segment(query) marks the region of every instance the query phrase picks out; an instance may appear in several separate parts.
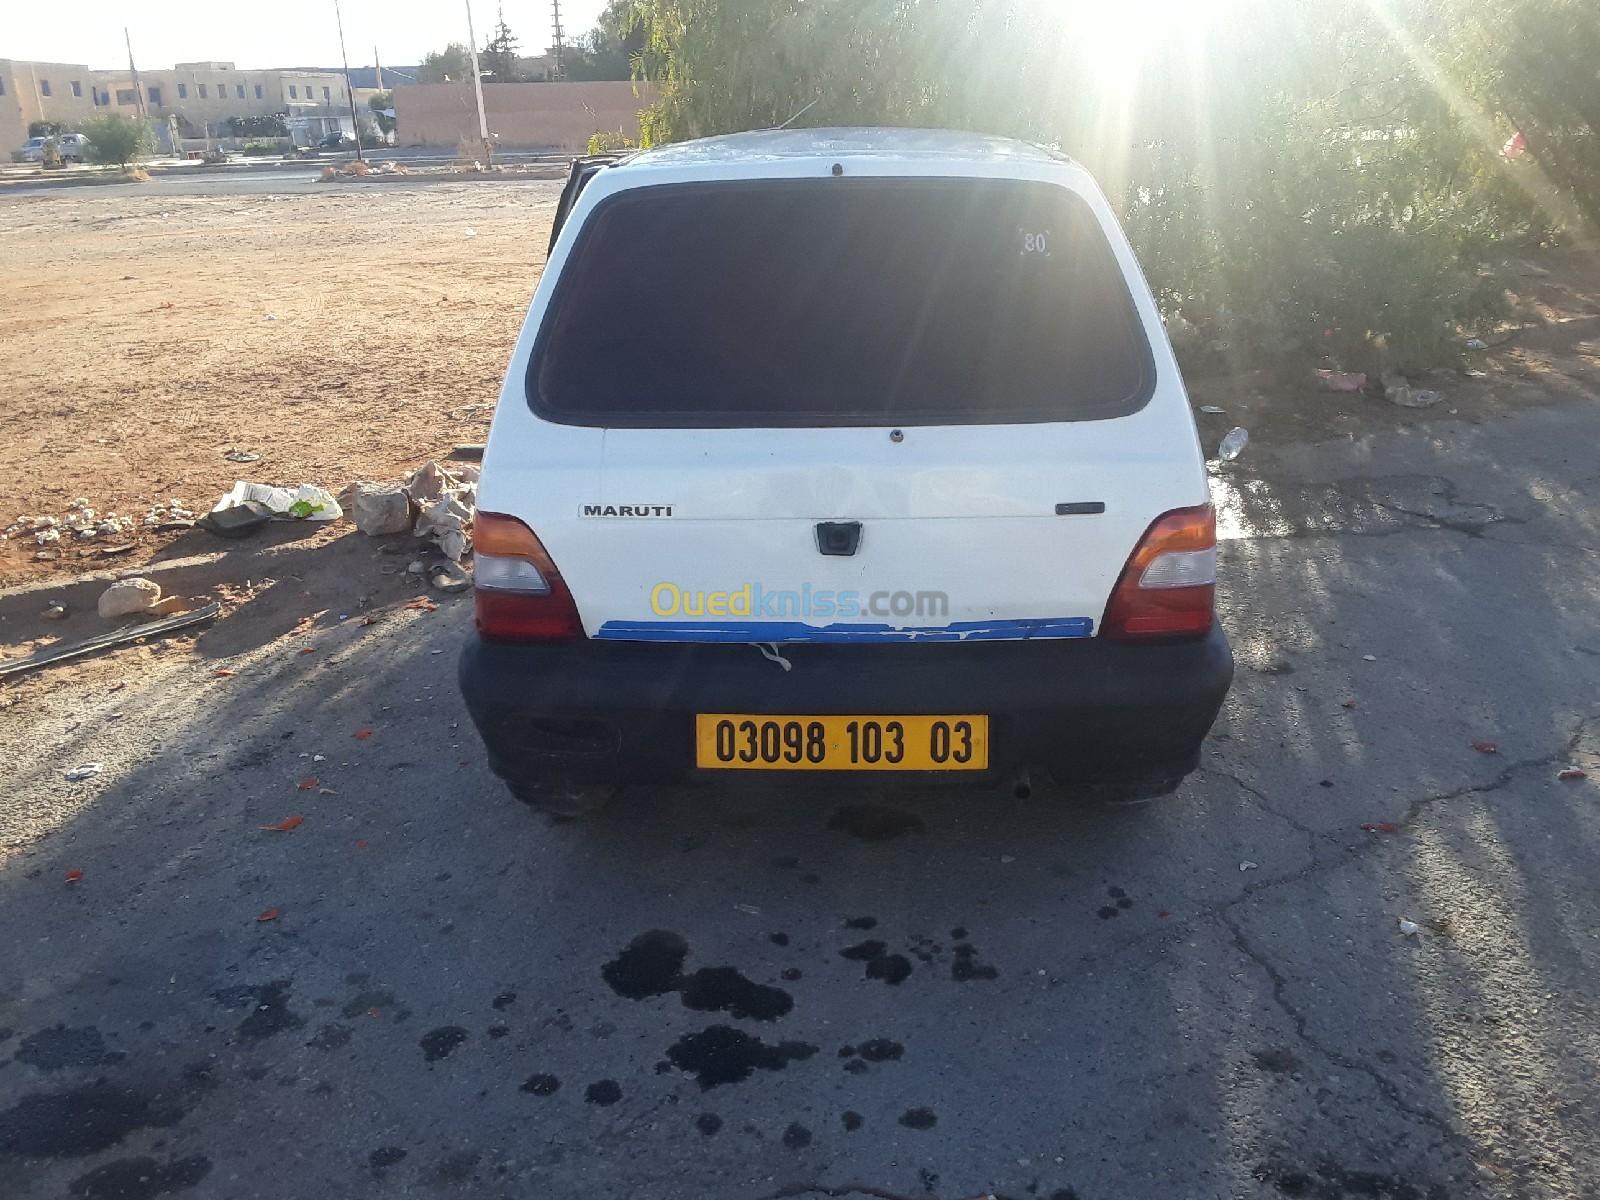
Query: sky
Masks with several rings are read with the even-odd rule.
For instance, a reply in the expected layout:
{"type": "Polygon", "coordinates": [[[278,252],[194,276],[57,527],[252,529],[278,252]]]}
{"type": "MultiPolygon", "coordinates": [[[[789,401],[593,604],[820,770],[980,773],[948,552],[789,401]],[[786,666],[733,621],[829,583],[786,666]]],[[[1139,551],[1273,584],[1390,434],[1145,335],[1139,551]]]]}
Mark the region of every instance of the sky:
{"type": "MultiPolygon", "coordinates": [[[[137,65],[150,69],[167,68],[180,61],[231,61],[241,68],[339,65],[340,55],[333,0],[273,0],[268,4],[215,0],[64,0],[60,5],[29,0],[0,0],[0,58],[81,63],[100,70],[126,65],[123,25],[129,26],[137,65]]],[[[395,65],[416,64],[424,53],[467,38],[466,0],[340,0],[351,67],[372,64],[375,46],[383,62],[395,65]]],[[[470,0],[480,47],[501,8],[523,54],[541,53],[550,41],[551,0],[470,0]]],[[[605,0],[561,0],[562,23],[568,38],[591,28],[605,0]]]]}

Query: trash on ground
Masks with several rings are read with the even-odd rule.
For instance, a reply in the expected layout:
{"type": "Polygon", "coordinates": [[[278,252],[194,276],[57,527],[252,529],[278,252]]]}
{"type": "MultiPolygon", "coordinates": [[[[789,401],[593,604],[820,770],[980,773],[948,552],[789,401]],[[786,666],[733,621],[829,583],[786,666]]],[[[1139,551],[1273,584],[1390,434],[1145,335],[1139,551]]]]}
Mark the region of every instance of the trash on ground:
{"type": "Polygon", "coordinates": [[[47,605],[42,614],[43,618],[49,620],[62,620],[68,616],[68,610],[65,604],[59,601],[53,601],[47,605]]]}
{"type": "Polygon", "coordinates": [[[1464,377],[1472,379],[1486,379],[1490,377],[1488,372],[1476,369],[1469,369],[1464,372],[1464,377]]]}
{"type": "Polygon", "coordinates": [[[1408,919],[1402,917],[1398,919],[1398,927],[1399,931],[1402,935],[1410,937],[1419,935],[1421,928],[1418,924],[1408,919]]]}
{"type": "Polygon", "coordinates": [[[1587,772],[1580,768],[1572,767],[1568,767],[1557,772],[1557,779],[1563,781],[1580,781],[1588,778],[1587,772]]]}
{"type": "Polygon", "coordinates": [[[450,457],[456,460],[478,461],[482,459],[485,448],[485,443],[463,443],[453,446],[450,457]]]}
{"type": "Polygon", "coordinates": [[[1218,446],[1217,457],[1223,461],[1231,461],[1238,458],[1247,445],[1249,437],[1248,431],[1242,427],[1234,427],[1225,434],[1218,446]]]}
{"type": "Polygon", "coordinates": [[[463,570],[454,563],[445,561],[433,564],[428,568],[427,575],[430,585],[436,590],[446,593],[459,593],[470,587],[470,581],[463,570]]]}
{"type": "Polygon", "coordinates": [[[104,764],[100,762],[92,762],[64,771],[64,779],[69,782],[78,782],[98,774],[104,770],[104,764]]]}
{"type": "Polygon", "coordinates": [[[1477,337],[1473,337],[1466,340],[1464,344],[1466,349],[1474,351],[1480,351],[1488,349],[1488,344],[1482,339],[1477,337]]]}
{"type": "Polygon", "coordinates": [[[1198,409],[1202,414],[1213,415],[1220,415],[1225,413],[1225,409],[1219,406],[1211,405],[1203,405],[1198,409]]]}
{"type": "Polygon", "coordinates": [[[1367,374],[1359,372],[1338,372],[1330,370],[1319,370],[1315,373],[1325,389],[1332,391],[1350,393],[1362,391],[1367,386],[1367,374]]]}
{"type": "Polygon", "coordinates": [[[1239,867],[1239,871],[1242,872],[1258,869],[1258,864],[1249,860],[1240,861],[1239,867]]]}
{"type": "Polygon", "coordinates": [[[1487,754],[1494,754],[1498,753],[1498,746],[1494,741],[1478,739],[1470,743],[1472,749],[1480,753],[1487,754]]]}
{"type": "Polygon", "coordinates": [[[53,645],[22,658],[0,661],[0,678],[82,657],[103,650],[189,627],[214,618],[221,612],[221,602],[214,601],[207,605],[150,623],[134,624],[69,645],[53,645]]]}
{"type": "Polygon", "coordinates": [[[278,919],[281,914],[279,909],[275,908],[268,908],[259,914],[256,919],[260,923],[270,922],[278,919]]]}
{"type": "Polygon", "coordinates": [[[261,455],[258,453],[231,448],[222,455],[227,461],[244,464],[259,461],[261,455]]]}
{"type": "Polygon", "coordinates": [[[297,520],[330,521],[342,516],[342,511],[336,499],[324,488],[306,482],[295,489],[242,481],[238,481],[220,499],[210,512],[215,515],[229,508],[250,503],[262,505],[278,520],[297,520]]]}
{"type": "Polygon", "coordinates": [[[109,619],[148,611],[159,603],[162,595],[160,585],[143,577],[115,581],[99,598],[97,604],[98,613],[102,618],[109,619]]]}
{"type": "Polygon", "coordinates": [[[316,777],[309,777],[297,783],[297,790],[304,791],[309,791],[314,789],[319,786],[320,780],[316,777]]]}
{"type": "Polygon", "coordinates": [[[1385,398],[1398,406],[1414,408],[1430,407],[1443,399],[1442,393],[1434,390],[1413,388],[1405,378],[1397,374],[1387,373],[1382,376],[1385,398]]]}
{"type": "Polygon", "coordinates": [[[340,497],[359,531],[371,537],[406,532],[412,527],[411,499],[400,484],[359,481],[350,485],[340,497]]]}
{"type": "Polygon", "coordinates": [[[1398,832],[1399,826],[1392,822],[1384,821],[1362,823],[1360,827],[1364,832],[1391,834],[1398,832]]]}
{"type": "Polygon", "coordinates": [[[437,462],[429,462],[407,477],[403,486],[407,494],[421,511],[413,531],[417,537],[432,539],[448,559],[459,562],[470,548],[470,539],[467,531],[471,524],[475,508],[479,468],[468,463],[448,468],[437,462]]]}
{"type": "Polygon", "coordinates": [[[304,822],[303,816],[296,814],[288,817],[276,823],[258,826],[262,831],[287,832],[296,828],[304,822]]]}
{"type": "Polygon", "coordinates": [[[1366,662],[1373,662],[1377,661],[1377,656],[1369,653],[1361,656],[1362,660],[1366,662]]]}
{"type": "Polygon", "coordinates": [[[79,868],[71,868],[66,871],[65,876],[65,881],[69,883],[75,883],[80,881],[83,877],[84,872],[79,868]]]}
{"type": "Polygon", "coordinates": [[[423,575],[426,571],[426,565],[420,560],[413,560],[407,567],[407,573],[414,575],[423,575]]]}

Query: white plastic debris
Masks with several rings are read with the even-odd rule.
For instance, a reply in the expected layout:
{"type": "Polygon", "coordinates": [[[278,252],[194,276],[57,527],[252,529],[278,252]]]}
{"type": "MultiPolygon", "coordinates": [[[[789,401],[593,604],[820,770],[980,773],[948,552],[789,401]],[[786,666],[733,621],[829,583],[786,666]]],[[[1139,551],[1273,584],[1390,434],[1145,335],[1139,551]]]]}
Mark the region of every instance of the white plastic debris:
{"type": "Polygon", "coordinates": [[[64,772],[64,779],[69,782],[78,782],[98,774],[104,770],[104,764],[100,762],[91,762],[64,772]]]}
{"type": "Polygon", "coordinates": [[[237,480],[231,490],[223,495],[213,508],[213,512],[250,502],[261,504],[272,511],[277,520],[296,520],[329,521],[342,516],[342,509],[331,493],[318,485],[304,484],[293,490],[286,488],[237,480]]]}
{"type": "Polygon", "coordinates": [[[1258,864],[1249,860],[1240,861],[1239,867],[1239,871],[1242,872],[1258,869],[1258,864]]]}
{"type": "Polygon", "coordinates": [[[1249,437],[1248,431],[1242,427],[1233,427],[1222,439],[1218,446],[1217,457],[1222,461],[1231,461],[1237,459],[1246,447],[1249,437]]]}
{"type": "Polygon", "coordinates": [[[1219,415],[1224,413],[1225,409],[1219,406],[1211,405],[1203,405],[1198,409],[1202,414],[1213,415],[1219,415]]]}
{"type": "Polygon", "coordinates": [[[1398,919],[1398,929],[1401,934],[1408,937],[1417,936],[1420,932],[1420,926],[1416,923],[1404,917],[1398,919]]]}

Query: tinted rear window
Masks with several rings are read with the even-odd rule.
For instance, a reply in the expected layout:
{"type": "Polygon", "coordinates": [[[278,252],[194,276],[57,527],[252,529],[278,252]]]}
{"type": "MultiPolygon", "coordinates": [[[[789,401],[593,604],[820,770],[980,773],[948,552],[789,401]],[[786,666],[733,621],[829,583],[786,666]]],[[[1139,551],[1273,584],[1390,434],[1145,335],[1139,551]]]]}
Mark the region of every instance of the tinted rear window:
{"type": "Polygon", "coordinates": [[[625,191],[602,202],[585,224],[553,297],[530,363],[527,390],[537,412],[557,421],[589,425],[684,426],[995,423],[1096,419],[1131,414],[1149,398],[1153,379],[1149,350],[1120,271],[1092,214],[1078,195],[1058,186],[1022,181],[831,179],[661,186],[625,191]]]}

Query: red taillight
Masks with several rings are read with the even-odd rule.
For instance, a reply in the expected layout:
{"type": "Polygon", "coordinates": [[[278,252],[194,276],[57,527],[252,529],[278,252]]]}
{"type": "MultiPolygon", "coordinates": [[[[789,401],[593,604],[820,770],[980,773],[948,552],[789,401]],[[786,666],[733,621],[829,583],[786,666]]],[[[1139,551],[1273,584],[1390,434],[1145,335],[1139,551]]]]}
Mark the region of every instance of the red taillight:
{"type": "Polygon", "coordinates": [[[1126,640],[1200,636],[1210,631],[1213,622],[1216,556],[1215,514],[1210,504],[1170,511],[1153,522],[1131,554],[1108,604],[1101,635],[1126,640]]]}
{"type": "Polygon", "coordinates": [[[585,635],[576,605],[556,566],[532,530],[516,517],[479,511],[475,516],[473,526],[476,626],[480,635],[487,639],[503,641],[548,641],[580,638],[585,635]]]}

